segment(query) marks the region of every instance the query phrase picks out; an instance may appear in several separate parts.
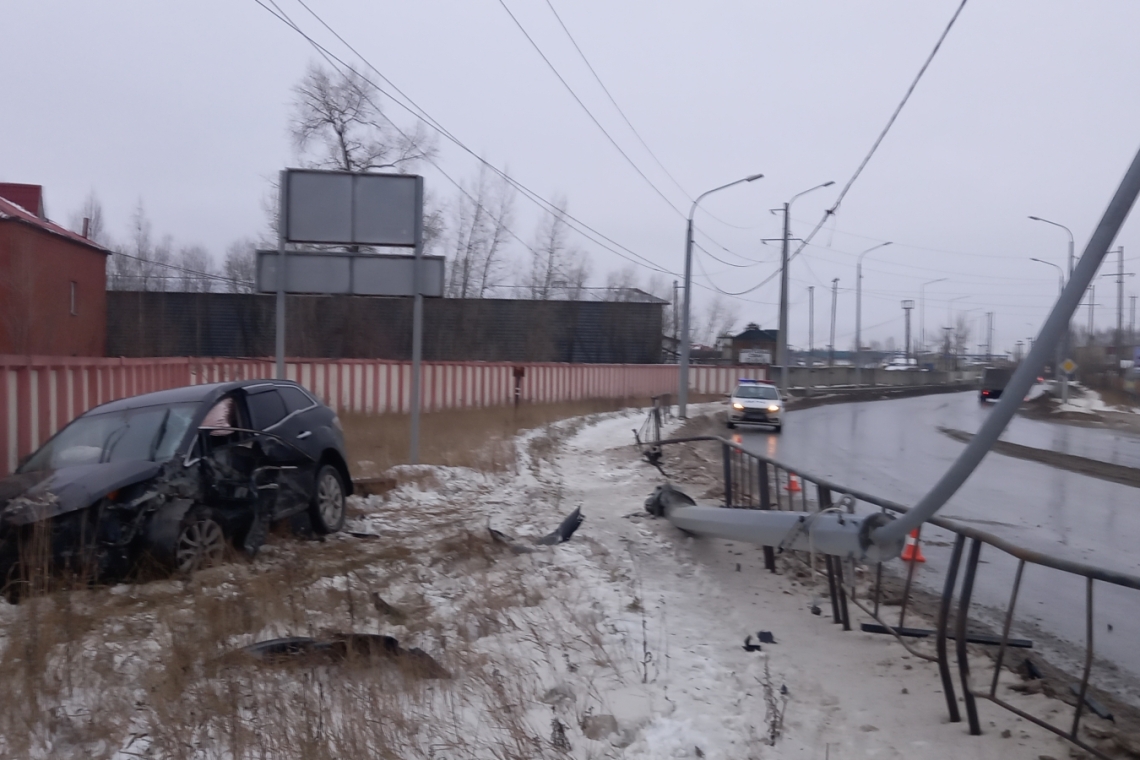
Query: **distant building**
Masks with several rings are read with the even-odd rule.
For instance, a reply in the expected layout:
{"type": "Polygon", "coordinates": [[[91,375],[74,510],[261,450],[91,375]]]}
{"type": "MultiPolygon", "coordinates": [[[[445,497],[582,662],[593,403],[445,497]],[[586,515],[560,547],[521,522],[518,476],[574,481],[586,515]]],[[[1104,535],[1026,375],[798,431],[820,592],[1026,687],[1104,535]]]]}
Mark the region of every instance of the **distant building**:
{"type": "Polygon", "coordinates": [[[18,354],[64,356],[103,356],[106,343],[106,268],[108,251],[82,236],[69,231],[47,219],[44,209],[42,186],[0,182],[0,354],[18,354]]]}
{"type": "Polygon", "coordinates": [[[731,361],[736,364],[772,364],[776,361],[779,330],[763,330],[755,323],[747,324],[744,331],[731,337],[731,361]]]}

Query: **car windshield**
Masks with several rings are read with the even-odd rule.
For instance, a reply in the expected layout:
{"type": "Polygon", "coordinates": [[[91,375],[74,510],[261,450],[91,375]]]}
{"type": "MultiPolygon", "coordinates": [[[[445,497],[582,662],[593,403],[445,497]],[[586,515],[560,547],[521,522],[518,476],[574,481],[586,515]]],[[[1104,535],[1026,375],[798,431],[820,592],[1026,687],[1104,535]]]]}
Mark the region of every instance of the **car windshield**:
{"type": "Polygon", "coordinates": [[[77,418],[40,449],[19,469],[23,472],[53,469],[76,465],[128,461],[165,461],[174,457],[178,445],[191,425],[198,403],[153,406],[103,413],[88,414],[77,418]]]}
{"type": "Polygon", "coordinates": [[[779,399],[777,390],[774,386],[768,385],[741,385],[736,388],[735,397],[745,399],[779,399]]]}

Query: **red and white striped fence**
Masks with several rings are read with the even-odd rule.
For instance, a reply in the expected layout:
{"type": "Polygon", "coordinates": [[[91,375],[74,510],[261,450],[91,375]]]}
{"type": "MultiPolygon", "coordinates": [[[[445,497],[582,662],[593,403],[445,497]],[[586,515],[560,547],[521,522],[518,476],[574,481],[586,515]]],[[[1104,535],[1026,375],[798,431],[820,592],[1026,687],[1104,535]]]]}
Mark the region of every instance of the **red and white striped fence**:
{"type": "MultiPolygon", "coordinates": [[[[67,422],[94,406],[119,398],[186,385],[274,377],[273,360],[174,358],[134,359],[0,356],[0,475],[14,471],[19,458],[37,448],[67,422]]],[[[602,398],[643,398],[676,391],[677,365],[617,365],[455,362],[424,362],[422,384],[423,410],[503,405],[513,402],[516,369],[521,369],[520,398],[526,403],[543,403],[602,398]]],[[[411,363],[373,360],[294,360],[287,362],[287,377],[304,385],[336,410],[370,413],[407,412],[410,404],[411,363]]],[[[729,393],[738,377],[766,378],[765,368],[693,367],[690,372],[690,388],[693,393],[729,393]]]]}

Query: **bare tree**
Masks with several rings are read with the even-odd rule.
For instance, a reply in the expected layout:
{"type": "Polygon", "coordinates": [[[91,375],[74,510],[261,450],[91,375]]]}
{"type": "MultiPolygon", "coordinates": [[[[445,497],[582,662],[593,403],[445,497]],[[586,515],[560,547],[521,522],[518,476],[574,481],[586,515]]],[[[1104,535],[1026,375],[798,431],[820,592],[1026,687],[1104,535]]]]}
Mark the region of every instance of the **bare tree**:
{"type": "Polygon", "coordinates": [[[692,342],[704,345],[712,345],[720,335],[730,332],[739,319],[738,309],[735,304],[724,299],[721,295],[717,294],[707,304],[703,319],[693,325],[692,342]]]}
{"type": "Polygon", "coordinates": [[[956,316],[952,339],[953,343],[953,352],[955,356],[959,356],[963,355],[967,352],[969,341],[971,337],[971,329],[970,322],[965,313],[956,316]]]}
{"type": "Polygon", "coordinates": [[[227,247],[222,266],[222,275],[229,279],[225,284],[226,289],[232,293],[250,293],[254,292],[256,273],[256,251],[258,247],[257,241],[249,238],[242,238],[232,243],[227,247]]]}
{"type": "MultiPolygon", "coordinates": [[[[301,163],[306,167],[356,172],[381,170],[414,171],[419,163],[434,160],[438,147],[423,122],[417,120],[412,127],[399,126],[383,112],[380,91],[371,81],[354,70],[331,70],[312,62],[303,77],[294,88],[293,113],[290,124],[290,133],[301,163]]],[[[442,238],[445,228],[443,211],[428,193],[424,200],[424,250],[429,253],[442,238]]],[[[276,239],[277,190],[274,186],[267,210],[272,220],[272,237],[276,239]]]]}
{"type": "Polygon", "coordinates": [[[180,248],[174,262],[180,269],[170,271],[179,277],[179,289],[183,291],[204,293],[212,291],[217,281],[218,273],[212,257],[206,249],[197,245],[180,248]]]}
{"type": "Polygon", "coordinates": [[[490,182],[484,165],[479,171],[476,182],[461,193],[452,215],[451,257],[446,295],[458,298],[485,298],[504,278],[507,269],[506,252],[508,228],[513,216],[514,190],[504,177],[490,182]]]}
{"type": "Polygon", "coordinates": [[[631,264],[620,269],[609,271],[606,276],[603,296],[603,300],[620,301],[628,301],[634,296],[634,292],[638,287],[638,275],[636,270],[631,264]]]}
{"type": "Polygon", "coordinates": [[[87,220],[87,239],[106,248],[110,248],[112,244],[108,231],[102,205],[95,192],[92,188],[85,199],[82,208],[71,215],[69,227],[74,232],[82,234],[84,226],[84,220],[87,220]]]}
{"type": "Polygon", "coordinates": [[[151,223],[140,200],[132,216],[130,234],[126,242],[115,247],[108,269],[109,288],[120,290],[150,290],[159,291],[172,289],[171,280],[178,281],[176,271],[165,265],[172,264],[171,241],[168,235],[156,242],[151,223]]]}
{"type": "Polygon", "coordinates": [[[409,129],[400,128],[382,112],[380,92],[374,84],[354,70],[332,71],[312,62],[301,81],[294,88],[294,111],[291,126],[291,134],[297,151],[309,167],[361,172],[384,169],[404,170],[412,168],[419,162],[434,157],[437,149],[421,121],[409,129]]]}
{"type": "Polygon", "coordinates": [[[555,211],[543,218],[536,233],[536,240],[532,250],[530,269],[525,276],[524,287],[531,298],[537,300],[550,300],[558,298],[576,299],[581,297],[590,275],[590,268],[587,253],[569,243],[569,229],[565,214],[566,202],[564,198],[555,200],[555,211]]]}

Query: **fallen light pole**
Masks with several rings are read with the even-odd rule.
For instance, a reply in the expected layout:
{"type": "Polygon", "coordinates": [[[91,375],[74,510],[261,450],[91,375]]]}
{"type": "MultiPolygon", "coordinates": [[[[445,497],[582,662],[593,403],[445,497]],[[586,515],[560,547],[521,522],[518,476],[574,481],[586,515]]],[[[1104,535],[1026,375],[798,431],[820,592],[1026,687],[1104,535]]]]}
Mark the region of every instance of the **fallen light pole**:
{"type": "Polygon", "coordinates": [[[884,513],[876,513],[866,517],[849,514],[838,506],[829,511],[812,513],[731,509],[698,505],[684,493],[667,484],[658,488],[645,504],[652,514],[664,517],[679,529],[698,535],[751,543],[776,548],[781,551],[794,550],[812,552],[865,562],[876,563],[896,559],[903,549],[904,539],[882,546],[871,544],[869,538],[872,531],[896,519],[884,513]]]}
{"type": "Polygon", "coordinates": [[[667,518],[677,527],[690,533],[787,549],[805,550],[872,563],[899,557],[907,535],[933,517],[969,477],[1000,436],[1056,348],[1082,298],[1140,193],[1140,155],[1138,151],[1096,228],[1074,270],[1027,355],[1012,376],[999,401],[962,453],[918,504],[895,520],[879,512],[865,517],[838,512],[835,508],[809,515],[775,510],[731,509],[697,506],[690,498],[668,486],[661,487],[645,505],[653,513],[667,518]]]}

